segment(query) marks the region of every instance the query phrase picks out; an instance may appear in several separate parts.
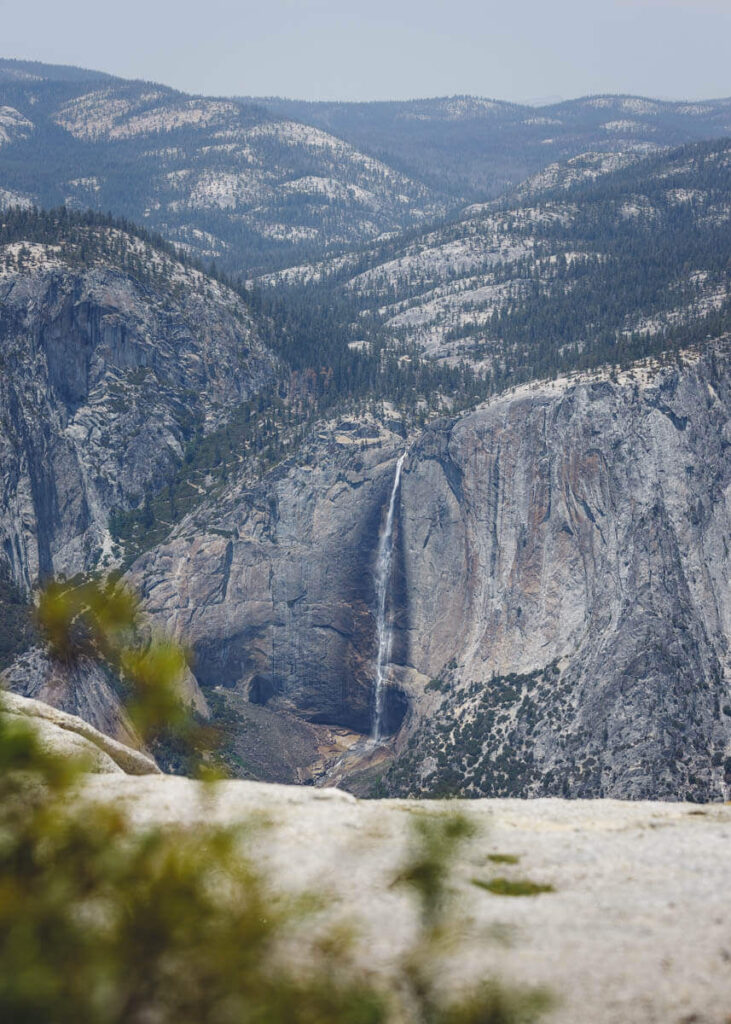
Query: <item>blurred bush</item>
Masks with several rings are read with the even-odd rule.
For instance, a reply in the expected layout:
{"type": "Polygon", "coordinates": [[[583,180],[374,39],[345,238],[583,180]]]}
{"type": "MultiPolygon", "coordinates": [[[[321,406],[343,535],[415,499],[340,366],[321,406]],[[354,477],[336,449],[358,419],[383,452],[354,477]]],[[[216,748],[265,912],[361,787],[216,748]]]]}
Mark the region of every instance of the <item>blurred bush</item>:
{"type": "Polygon", "coordinates": [[[382,998],[359,977],[343,953],[312,945],[300,970],[290,966],[282,951],[283,942],[315,911],[309,902],[276,896],[244,853],[245,829],[167,827],[131,833],[121,811],[109,806],[75,806],[72,789],[80,766],[41,751],[29,729],[0,714],[0,1020],[20,1024],[238,1024],[249,1022],[280,1024],[374,1024],[385,1019],[382,998]]]}
{"type": "Polygon", "coordinates": [[[78,584],[51,582],[40,594],[36,612],[37,623],[53,657],[62,664],[69,665],[84,657],[99,659],[115,671],[123,686],[127,709],[133,722],[145,740],[150,741],[164,733],[184,727],[188,714],[181,699],[180,682],[186,667],[186,654],[182,647],[167,638],[155,637],[144,630],[138,598],[130,589],[119,583],[91,580],[78,584]]]}
{"type": "Polygon", "coordinates": [[[51,582],[40,594],[35,614],[36,623],[52,657],[61,665],[71,666],[85,659],[95,659],[104,664],[116,681],[127,712],[142,739],[164,769],[179,774],[200,775],[219,768],[215,752],[218,742],[216,730],[199,718],[184,701],[182,685],[188,662],[188,651],[168,637],[157,635],[143,619],[138,597],[120,582],[89,580],[80,583],[51,582]]]}
{"type": "MultiPolygon", "coordinates": [[[[464,819],[434,814],[416,820],[413,849],[396,882],[415,893],[421,908],[419,935],[387,985],[360,969],[340,931],[324,929],[321,899],[284,897],[248,856],[246,842],[254,826],[130,828],[120,808],[84,804],[75,789],[85,765],[41,749],[30,727],[2,712],[0,704],[0,1020],[12,1024],[378,1024],[397,1021],[418,1024],[529,1024],[549,1005],[544,993],[517,993],[493,982],[455,1002],[442,994],[435,980],[449,920],[451,863],[469,828],[464,819]]],[[[74,589],[51,586],[41,598],[37,617],[59,658],[68,662],[82,653],[114,660],[126,675],[136,720],[145,731],[161,729],[172,705],[168,694],[183,653],[167,640],[137,644],[138,605],[129,592],[96,584],[74,589]]]]}

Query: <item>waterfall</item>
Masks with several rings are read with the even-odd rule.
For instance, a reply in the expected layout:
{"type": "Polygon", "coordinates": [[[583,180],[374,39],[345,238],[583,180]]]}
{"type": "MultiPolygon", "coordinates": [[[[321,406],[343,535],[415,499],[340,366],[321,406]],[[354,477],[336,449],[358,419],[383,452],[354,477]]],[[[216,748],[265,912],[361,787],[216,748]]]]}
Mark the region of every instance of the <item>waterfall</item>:
{"type": "Polygon", "coordinates": [[[403,464],[406,456],[405,452],[398,458],[386,519],[379,536],[378,553],[376,572],[376,616],[377,650],[373,720],[371,740],[377,744],[381,737],[386,668],[390,659],[392,634],[390,622],[387,615],[387,603],[392,567],[393,545],[393,527],[397,500],[399,492],[403,464]]]}

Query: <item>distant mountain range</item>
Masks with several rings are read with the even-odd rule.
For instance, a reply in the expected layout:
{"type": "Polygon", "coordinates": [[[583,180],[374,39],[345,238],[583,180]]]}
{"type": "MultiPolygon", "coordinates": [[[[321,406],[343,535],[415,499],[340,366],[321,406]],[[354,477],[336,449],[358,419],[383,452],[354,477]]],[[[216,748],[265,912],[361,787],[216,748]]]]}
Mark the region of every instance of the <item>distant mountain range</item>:
{"type": "Polygon", "coordinates": [[[369,242],[452,215],[467,203],[496,197],[547,166],[586,152],[646,154],[660,148],[731,133],[731,100],[691,104],[667,103],[635,97],[595,97],[539,108],[467,97],[383,104],[315,104],[277,99],[212,98],[188,95],[157,84],[125,80],[89,70],[2,59],[0,63],[0,205],[20,204],[109,210],[159,232],[191,252],[237,273],[271,270],[356,249],[369,242]]]}
{"type": "Polygon", "coordinates": [[[376,245],[360,252],[267,275],[256,282],[270,302],[322,310],[320,336],[327,336],[332,310],[338,310],[338,327],[346,345],[392,350],[409,359],[416,353],[444,367],[469,363],[483,382],[490,378],[493,390],[558,372],[659,353],[676,339],[717,334],[731,327],[731,294],[728,271],[731,254],[731,143],[727,140],[694,144],[640,159],[634,154],[579,157],[526,181],[505,201],[474,205],[450,223],[376,245]]]}
{"type": "Polygon", "coordinates": [[[553,162],[566,160],[586,151],[647,153],[656,148],[731,134],[731,99],[710,100],[698,103],[669,102],[634,96],[600,95],[537,107],[467,96],[459,96],[398,102],[346,103],[315,103],[272,98],[250,99],[276,114],[311,124],[336,135],[436,189],[462,199],[474,200],[496,197],[553,162]]]}
{"type": "Polygon", "coordinates": [[[449,209],[446,197],[327,133],[238,101],[191,97],[159,85],[94,77],[84,71],[76,80],[70,68],[59,78],[51,68],[46,78],[5,61],[0,64],[0,201],[6,206],[14,203],[110,210],[164,234],[188,251],[219,262],[231,270],[285,265],[298,259],[346,249],[442,215],[449,209]]]}

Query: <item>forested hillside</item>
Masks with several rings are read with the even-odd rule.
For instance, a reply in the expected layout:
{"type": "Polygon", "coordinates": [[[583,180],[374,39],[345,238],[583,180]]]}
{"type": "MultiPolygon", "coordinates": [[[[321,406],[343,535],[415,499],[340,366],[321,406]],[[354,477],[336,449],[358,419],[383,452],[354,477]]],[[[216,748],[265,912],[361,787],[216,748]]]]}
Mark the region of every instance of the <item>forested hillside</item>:
{"type": "Polygon", "coordinates": [[[0,207],[18,203],[52,208],[63,203],[73,208],[111,211],[160,232],[184,249],[236,271],[285,265],[298,260],[351,249],[377,237],[441,215],[449,208],[446,197],[323,131],[271,114],[263,108],[233,100],[190,96],[156,84],[101,77],[73,69],[24,71],[13,62],[0,62],[0,207]]]}
{"type": "Polygon", "coordinates": [[[358,249],[371,242],[457,214],[467,203],[503,195],[533,174],[590,151],[620,162],[685,142],[731,134],[731,108],[725,99],[699,104],[673,104],[633,97],[592,97],[540,109],[470,97],[383,104],[310,104],[279,100],[248,100],[188,95],[155,83],[131,81],[76,68],[0,59],[0,207],[19,203],[110,211],[159,232],[189,252],[216,262],[231,273],[259,273],[358,249]]]}
{"type": "Polygon", "coordinates": [[[123,224],[95,214],[73,214],[63,209],[47,213],[9,211],[0,227],[0,444],[3,488],[0,503],[0,576],[28,590],[49,576],[112,568],[120,555],[108,526],[114,509],[149,508],[150,496],[171,482],[187,451],[227,424],[233,410],[271,389],[280,372],[276,357],[265,347],[247,305],[229,288],[176,258],[171,247],[123,224]]]}
{"type": "Polygon", "coordinates": [[[343,103],[309,102],[269,97],[250,99],[276,114],[299,120],[326,130],[411,175],[454,196],[473,200],[495,198],[551,163],[562,162],[584,152],[647,154],[657,148],[731,135],[731,99],[694,103],[660,101],[637,96],[591,96],[537,107],[467,96],[459,96],[398,102],[343,103]]]}
{"type": "Polygon", "coordinates": [[[474,378],[472,393],[485,395],[514,383],[605,363],[620,364],[722,333],[729,325],[729,261],[731,257],[731,150],[727,141],[697,144],[647,158],[596,178],[579,174],[576,181],[560,177],[522,189],[516,200],[475,207],[456,223],[375,246],[359,256],[295,268],[254,282],[260,306],[286,322],[297,308],[310,336],[338,338],[356,351],[393,353],[402,364],[426,359],[441,367],[468,367],[474,378]]]}

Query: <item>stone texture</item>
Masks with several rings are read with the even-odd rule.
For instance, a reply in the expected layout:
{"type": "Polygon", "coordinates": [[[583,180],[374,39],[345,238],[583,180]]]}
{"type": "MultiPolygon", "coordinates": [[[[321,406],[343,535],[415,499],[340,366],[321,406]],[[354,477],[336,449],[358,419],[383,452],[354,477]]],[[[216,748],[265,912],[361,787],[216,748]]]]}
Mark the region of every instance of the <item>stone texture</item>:
{"type": "Polygon", "coordinates": [[[731,534],[730,399],[727,346],[722,346],[711,356],[650,375],[628,373],[617,384],[607,379],[523,388],[448,426],[431,428],[416,444],[403,479],[401,524],[404,573],[404,661],[435,677],[453,658],[451,717],[471,714],[474,708],[462,698],[473,683],[478,694],[494,676],[556,668],[552,687],[543,686],[529,714],[525,690],[502,708],[505,721],[483,737],[483,765],[504,746],[535,766],[522,780],[521,792],[571,795],[719,799],[729,792],[722,765],[731,741],[730,658],[731,594],[728,538],[731,534]]]}
{"type": "MultiPolygon", "coordinates": [[[[111,668],[96,660],[84,657],[69,665],[58,664],[43,647],[33,647],[16,658],[9,668],[0,674],[0,686],[14,693],[41,701],[69,714],[77,716],[107,735],[127,745],[137,748],[142,747],[142,741],[127,714],[118,694],[119,688],[111,668]]],[[[186,670],[178,684],[181,699],[185,706],[191,708],[204,718],[208,718],[210,714],[208,703],[191,671],[186,670]]]]}
{"type": "MultiPolygon", "coordinates": [[[[729,538],[731,534],[729,345],[722,339],[664,369],[639,368],[613,380],[604,374],[525,386],[456,419],[440,421],[408,439],[389,410],[381,423],[368,416],[321,423],[300,451],[252,487],[241,479],[183,520],[164,543],[140,558],[129,574],[155,624],[190,643],[195,659],[185,695],[205,714],[204,690],[217,686],[310,723],[370,733],[376,648],[374,562],[398,455],[407,450],[395,524],[394,569],[389,598],[394,633],[385,722],[396,766],[372,765],[357,791],[483,795],[557,795],[710,800],[727,797],[731,770],[729,538]]],[[[163,484],[196,417],[206,430],[223,423],[231,406],[267,384],[276,369],[241,302],[226,289],[120,235],[120,246],[139,246],[151,285],[102,261],[74,269],[48,247],[34,246],[23,272],[4,266],[0,315],[0,537],[3,566],[25,588],[50,572],[68,575],[114,563],[107,521],[110,508],[138,500],[146,487],[163,484]]],[[[36,651],[10,669],[8,686],[81,714],[101,729],[129,740],[116,698],[103,677],[62,684],[36,651]]],[[[309,732],[286,762],[286,779],[317,777],[312,751],[323,745],[309,732]]],[[[272,744],[295,733],[271,729],[272,744]]]]}
{"type": "Polygon", "coordinates": [[[562,1000],[546,1024],[727,1024],[731,986],[731,901],[728,884],[728,851],[731,845],[731,807],[643,802],[538,800],[412,801],[359,801],[339,791],[235,782],[222,783],[213,791],[189,780],[166,777],[138,779],[108,776],[86,778],[80,796],[93,801],[112,801],[129,815],[133,827],[144,829],[154,825],[214,823],[251,825],[247,846],[277,886],[332,896],[326,920],[343,922],[357,934],[356,954],[369,971],[387,981],[415,933],[415,907],[407,891],[391,884],[407,857],[413,821],[423,814],[461,812],[470,818],[479,830],[454,865],[455,915],[449,932],[455,943],[445,965],[443,982],[456,988],[494,974],[523,983],[548,984],[562,1000]],[[487,880],[498,875],[553,885],[555,892],[525,899],[496,896],[474,886],[473,879],[487,880]],[[488,853],[516,854],[518,866],[489,863],[488,853]],[[496,928],[511,939],[507,946],[495,941],[496,928]]]}
{"type": "Polygon", "coordinates": [[[194,648],[194,673],[202,686],[239,686],[255,701],[295,710],[310,721],[332,723],[369,731],[371,717],[374,584],[373,563],[384,504],[391,490],[394,447],[404,439],[373,424],[356,428],[373,436],[360,439],[347,422],[325,428],[297,458],[297,463],[278,469],[253,491],[236,485],[214,503],[205,503],[175,530],[171,541],[142,556],[132,568],[129,581],[142,592],[145,608],[154,622],[183,637],[194,648]]]}
{"type": "Polygon", "coordinates": [[[94,728],[81,718],[67,713],[42,701],[7,692],[0,694],[0,706],[3,715],[11,721],[19,721],[31,726],[42,746],[55,753],[67,756],[83,756],[92,772],[136,775],[159,774],[159,769],[153,759],[140,751],[117,741],[94,728]]]}
{"type": "Polygon", "coordinates": [[[141,746],[141,740],[125,711],[115,689],[111,676],[99,662],[84,658],[69,666],[61,665],[50,657],[41,647],[34,647],[17,658],[11,666],[0,675],[0,685],[15,694],[51,705],[60,711],[82,719],[97,730],[125,744],[136,748],[141,746]]]}

